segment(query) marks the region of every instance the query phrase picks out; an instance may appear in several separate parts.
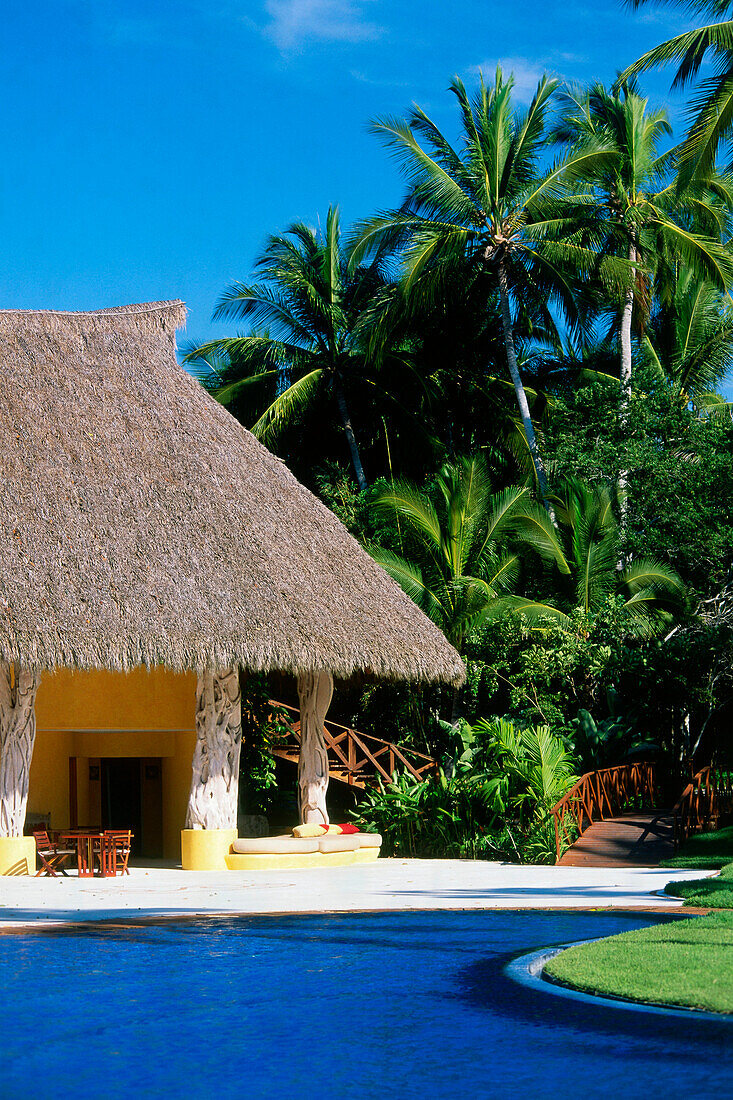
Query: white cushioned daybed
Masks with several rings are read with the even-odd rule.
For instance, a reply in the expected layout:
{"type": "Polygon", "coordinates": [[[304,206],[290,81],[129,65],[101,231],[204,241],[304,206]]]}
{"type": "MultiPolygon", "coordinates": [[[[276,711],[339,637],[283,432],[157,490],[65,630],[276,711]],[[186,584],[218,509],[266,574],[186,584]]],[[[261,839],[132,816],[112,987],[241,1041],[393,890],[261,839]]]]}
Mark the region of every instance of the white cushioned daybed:
{"type": "Polygon", "coordinates": [[[379,855],[382,839],[379,834],[354,832],[341,835],[335,831],[316,836],[297,837],[290,834],[272,837],[244,838],[233,841],[230,853],[225,858],[227,867],[232,870],[246,870],[309,867],[344,866],[375,861],[379,855]]]}

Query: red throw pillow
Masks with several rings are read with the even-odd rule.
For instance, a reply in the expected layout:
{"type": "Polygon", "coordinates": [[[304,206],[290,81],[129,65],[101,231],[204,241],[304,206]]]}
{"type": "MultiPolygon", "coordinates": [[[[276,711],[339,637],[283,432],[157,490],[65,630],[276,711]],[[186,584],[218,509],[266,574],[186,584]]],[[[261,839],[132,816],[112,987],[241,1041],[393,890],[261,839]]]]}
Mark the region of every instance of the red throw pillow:
{"type": "Polygon", "coordinates": [[[351,823],[345,823],[338,826],[344,835],[357,833],[360,831],[358,827],[351,823]]]}

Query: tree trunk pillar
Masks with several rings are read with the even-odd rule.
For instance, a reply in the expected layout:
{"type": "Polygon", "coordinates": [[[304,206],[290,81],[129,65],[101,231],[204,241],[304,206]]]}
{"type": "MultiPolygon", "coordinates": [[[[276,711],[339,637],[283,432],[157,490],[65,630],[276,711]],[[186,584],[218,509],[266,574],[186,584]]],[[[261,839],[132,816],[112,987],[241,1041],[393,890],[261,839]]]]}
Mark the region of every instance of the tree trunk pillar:
{"type": "Polygon", "coordinates": [[[326,795],[329,779],[329,769],[325,738],[324,723],[333,692],[333,678],[328,672],[302,674],[298,678],[298,686],[300,714],[301,743],[298,770],[299,806],[301,823],[329,824],[326,802],[326,795]]]}
{"type": "Polygon", "coordinates": [[[0,663],[0,837],[22,837],[25,821],[29,784],[29,775],[36,730],[35,700],[41,674],[17,665],[0,663]]]}
{"type": "Polygon", "coordinates": [[[196,728],[197,739],[193,757],[192,780],[185,825],[186,829],[236,829],[237,821],[239,766],[242,732],[239,670],[230,668],[216,672],[209,670],[199,674],[197,685],[196,728]]]}

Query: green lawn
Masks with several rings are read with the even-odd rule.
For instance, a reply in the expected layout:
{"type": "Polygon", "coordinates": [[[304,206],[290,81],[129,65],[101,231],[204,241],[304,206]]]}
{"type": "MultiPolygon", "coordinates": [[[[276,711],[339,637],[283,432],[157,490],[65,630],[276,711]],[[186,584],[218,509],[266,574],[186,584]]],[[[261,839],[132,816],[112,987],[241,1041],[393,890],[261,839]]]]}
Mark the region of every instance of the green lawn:
{"type": "Polygon", "coordinates": [[[733,826],[713,832],[698,834],[692,837],[684,844],[673,858],[662,862],[661,866],[668,867],[714,869],[718,869],[733,861],[733,826]]]}
{"type": "Polygon", "coordinates": [[[606,994],[650,1003],[698,1008],[723,1013],[733,1012],[733,913],[720,912],[686,920],[678,920],[648,928],[628,932],[589,944],[567,949],[548,963],[545,970],[548,975],[585,992],[606,994]]]}
{"type": "Polygon", "coordinates": [[[664,892],[673,896],[684,898],[684,905],[688,906],[733,909],[733,863],[729,863],[720,872],[717,877],[668,883],[664,892]]]}

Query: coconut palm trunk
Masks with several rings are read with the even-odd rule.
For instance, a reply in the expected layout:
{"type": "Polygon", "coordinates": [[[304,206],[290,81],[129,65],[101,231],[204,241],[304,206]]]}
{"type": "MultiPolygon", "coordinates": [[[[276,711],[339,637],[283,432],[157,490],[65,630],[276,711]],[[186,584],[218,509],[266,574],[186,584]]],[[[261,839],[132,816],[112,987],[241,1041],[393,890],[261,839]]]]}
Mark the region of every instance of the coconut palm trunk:
{"type": "Polygon", "coordinates": [[[0,837],[18,837],[23,835],[28,795],[30,769],[36,729],[35,700],[40,680],[40,674],[16,665],[1,663],[0,668],[0,837]]]}
{"type": "Polygon", "coordinates": [[[498,274],[504,341],[508,367],[515,390],[518,405],[523,426],[535,471],[539,492],[546,509],[551,513],[548,497],[548,482],[541,454],[537,443],[527,398],[519,371],[515,349],[505,262],[500,258],[498,265],[498,274]]]}
{"type": "Polygon", "coordinates": [[[329,821],[326,803],[326,796],[329,779],[329,767],[325,740],[324,721],[333,693],[333,678],[328,672],[301,674],[298,678],[301,740],[298,770],[299,808],[301,822],[328,825],[329,821]]]}
{"type": "MultiPolygon", "coordinates": [[[[619,417],[622,430],[626,431],[632,386],[632,348],[631,339],[635,288],[633,275],[625,294],[620,326],[620,372],[619,417]]],[[[628,481],[628,470],[623,466],[619,469],[618,480],[620,517],[619,534],[623,539],[627,522],[628,506],[626,496],[628,481]]],[[[633,241],[629,244],[629,261],[632,266],[636,262],[637,256],[635,245],[633,241]]],[[[623,567],[624,561],[622,557],[617,565],[619,569],[623,567]]]]}
{"type": "Polygon", "coordinates": [[[340,381],[335,381],[334,391],[343,429],[347,439],[354,471],[360,491],[367,489],[367,483],[360,457],[359,449],[356,440],[344,393],[340,381]]]}
{"type": "Polygon", "coordinates": [[[199,674],[197,686],[196,725],[197,738],[192,767],[192,780],[185,825],[186,829],[236,829],[238,799],[239,767],[242,733],[239,669],[230,669],[215,672],[207,670],[199,674]]]}
{"type": "MultiPolygon", "coordinates": [[[[626,291],[621,318],[620,333],[620,401],[622,416],[626,414],[631,394],[632,370],[632,354],[631,337],[635,287],[633,277],[626,291]]],[[[629,246],[629,262],[632,266],[637,259],[635,246],[632,242],[629,246]]]]}

